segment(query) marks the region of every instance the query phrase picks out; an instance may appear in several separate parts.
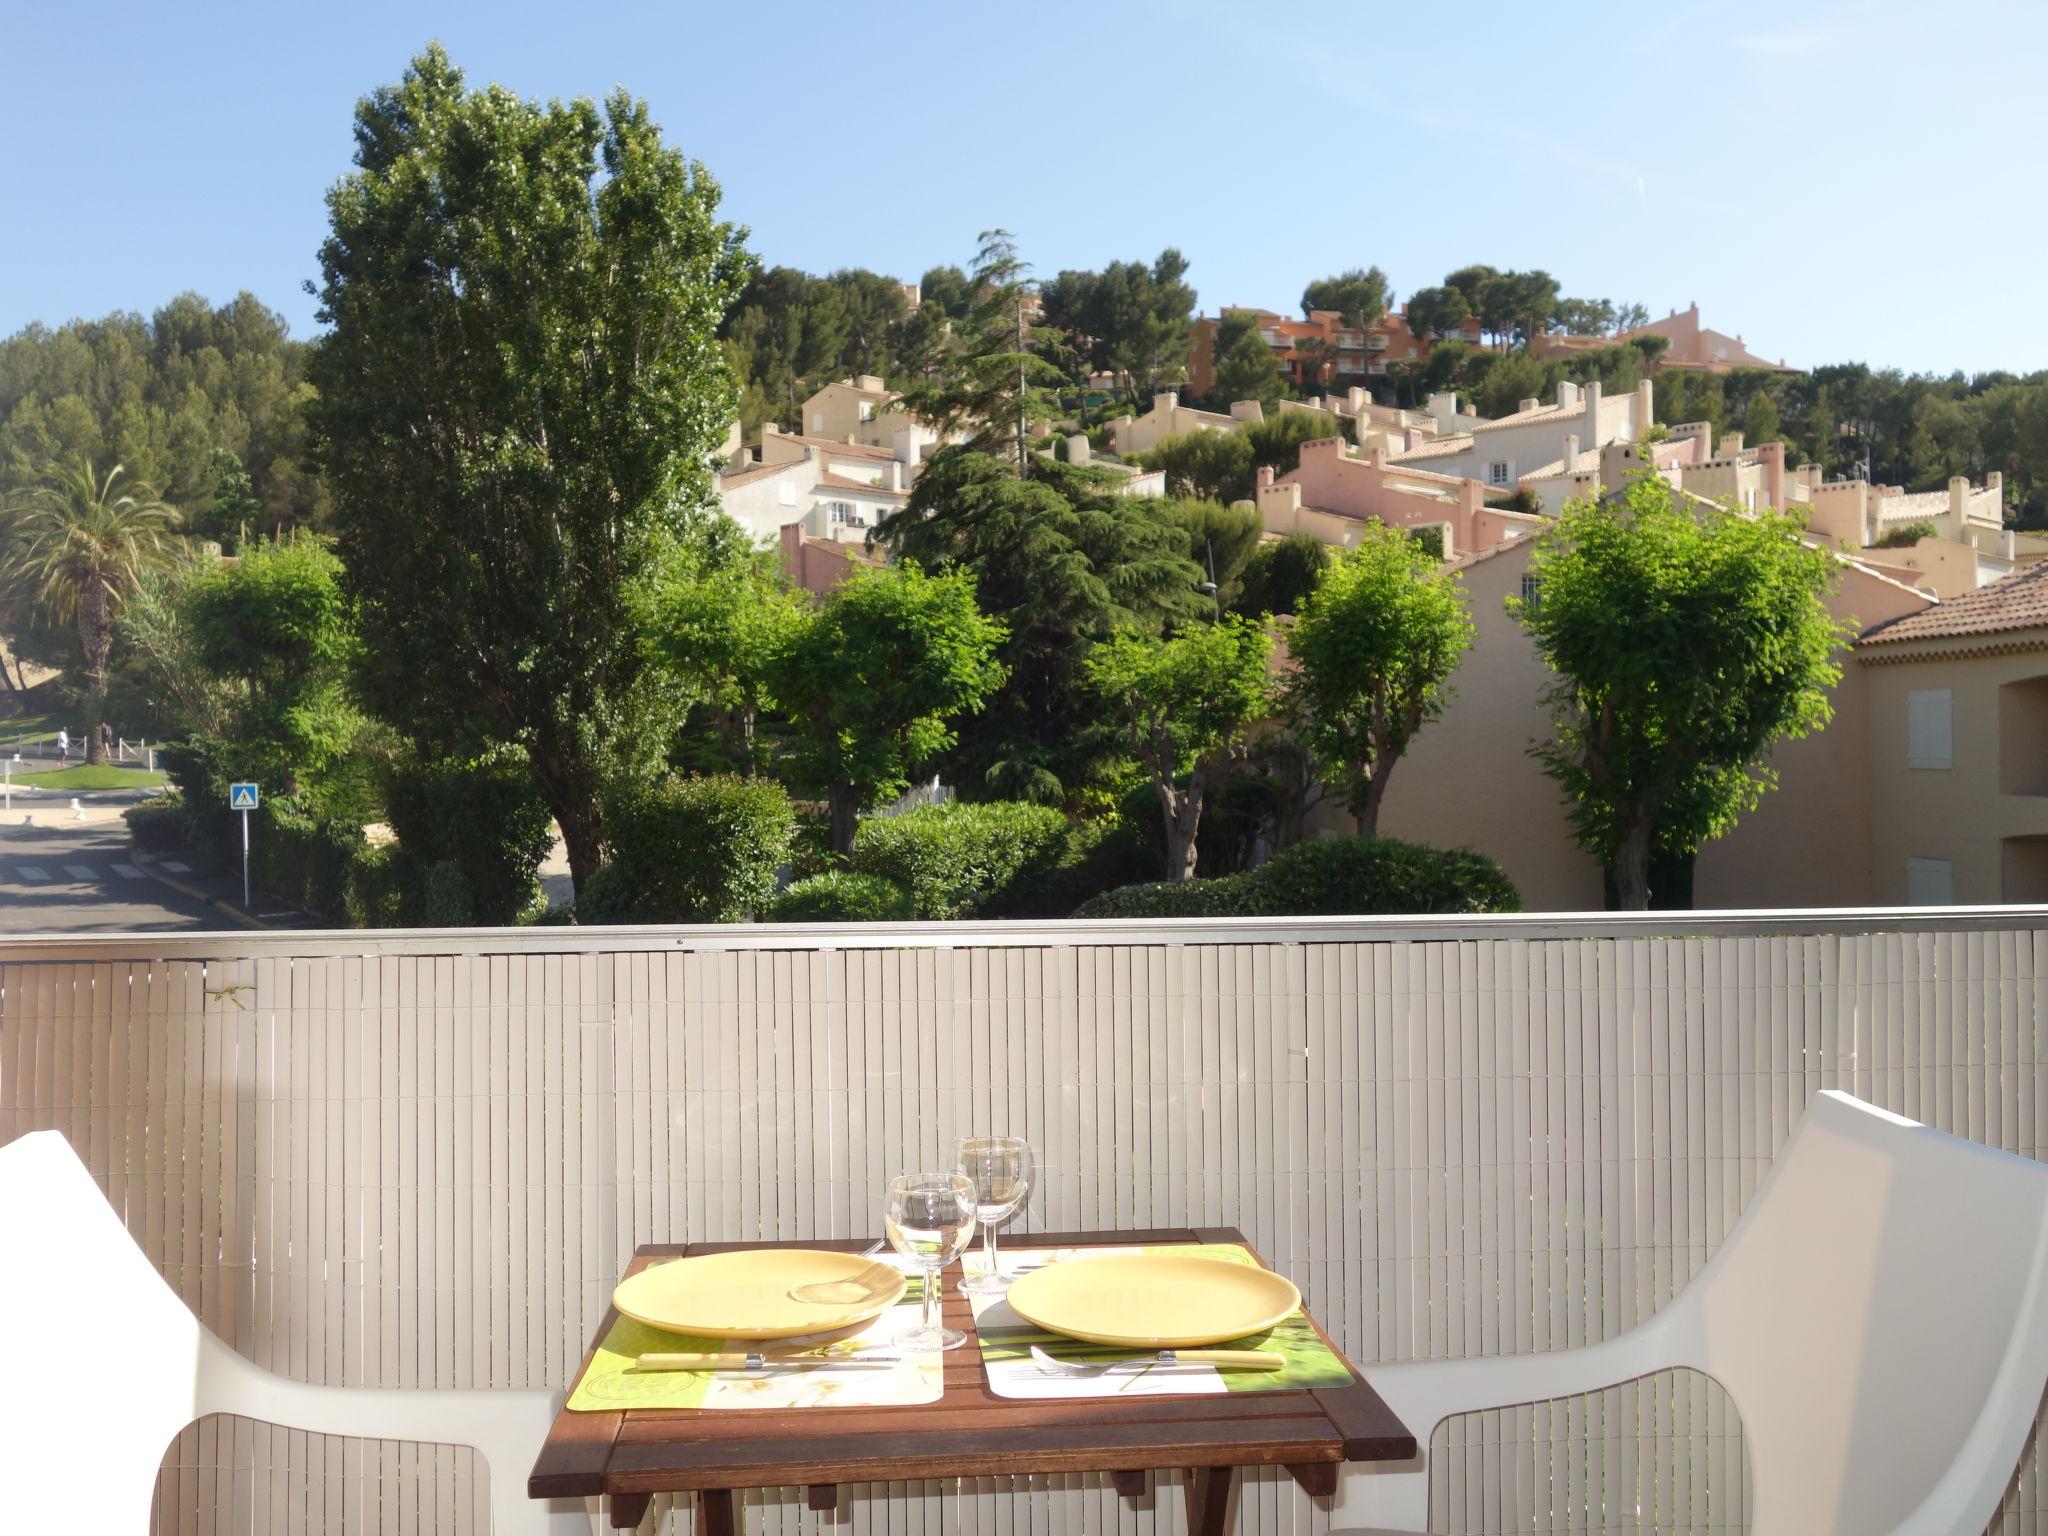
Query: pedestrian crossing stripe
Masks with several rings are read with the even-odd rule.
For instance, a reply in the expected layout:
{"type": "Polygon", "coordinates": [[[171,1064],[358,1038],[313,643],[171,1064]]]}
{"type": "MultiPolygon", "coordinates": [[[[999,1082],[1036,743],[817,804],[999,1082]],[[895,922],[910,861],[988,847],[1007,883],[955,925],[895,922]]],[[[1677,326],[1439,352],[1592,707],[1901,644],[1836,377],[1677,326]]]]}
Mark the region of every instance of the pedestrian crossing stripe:
{"type": "Polygon", "coordinates": [[[50,878],[46,871],[39,867],[31,866],[20,866],[19,871],[20,876],[27,881],[45,881],[50,878]]]}
{"type": "Polygon", "coordinates": [[[77,881],[88,882],[96,878],[95,871],[89,867],[78,865],[68,865],[64,867],[65,873],[77,881]]]}
{"type": "Polygon", "coordinates": [[[143,871],[132,865],[124,863],[116,863],[113,867],[116,873],[127,879],[144,879],[143,871]]]}
{"type": "Polygon", "coordinates": [[[161,867],[167,871],[180,874],[189,873],[189,866],[182,862],[174,860],[164,860],[161,867]]]}

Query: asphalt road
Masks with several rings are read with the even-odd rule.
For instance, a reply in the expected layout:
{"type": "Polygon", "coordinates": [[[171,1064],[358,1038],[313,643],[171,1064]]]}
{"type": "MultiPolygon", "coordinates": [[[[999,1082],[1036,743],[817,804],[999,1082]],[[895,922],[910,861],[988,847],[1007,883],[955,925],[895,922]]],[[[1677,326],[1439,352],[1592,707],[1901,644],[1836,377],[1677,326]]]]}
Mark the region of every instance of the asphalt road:
{"type": "Polygon", "coordinates": [[[175,890],[141,870],[132,860],[125,824],[114,816],[100,815],[85,823],[62,821],[46,800],[33,817],[36,824],[24,826],[18,809],[11,821],[0,821],[0,934],[63,934],[232,929],[232,925],[217,909],[175,890]]]}

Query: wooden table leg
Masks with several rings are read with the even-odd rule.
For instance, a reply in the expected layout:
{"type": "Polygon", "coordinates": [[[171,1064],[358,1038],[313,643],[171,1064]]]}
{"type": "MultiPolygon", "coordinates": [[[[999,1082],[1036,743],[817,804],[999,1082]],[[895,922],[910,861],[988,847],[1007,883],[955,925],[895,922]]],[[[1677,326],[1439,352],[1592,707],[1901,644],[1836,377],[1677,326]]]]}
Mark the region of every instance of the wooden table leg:
{"type": "Polygon", "coordinates": [[[609,1496],[609,1523],[615,1530],[634,1530],[641,1524],[651,1503],[653,1495],[649,1493],[615,1493],[609,1496]]]}
{"type": "Polygon", "coordinates": [[[1232,1496],[1235,1468],[1225,1467],[1189,1469],[1184,1473],[1184,1488],[1190,1536],[1227,1536],[1232,1527],[1232,1496]]]}
{"type": "Polygon", "coordinates": [[[739,1536],[739,1512],[735,1494],[730,1490],[704,1490],[696,1494],[696,1515],[694,1536],[739,1536]]]}
{"type": "Polygon", "coordinates": [[[1112,1486],[1119,1495],[1130,1500],[1141,1500],[1148,1493],[1149,1475],[1145,1470],[1123,1470],[1110,1473],[1112,1486]]]}

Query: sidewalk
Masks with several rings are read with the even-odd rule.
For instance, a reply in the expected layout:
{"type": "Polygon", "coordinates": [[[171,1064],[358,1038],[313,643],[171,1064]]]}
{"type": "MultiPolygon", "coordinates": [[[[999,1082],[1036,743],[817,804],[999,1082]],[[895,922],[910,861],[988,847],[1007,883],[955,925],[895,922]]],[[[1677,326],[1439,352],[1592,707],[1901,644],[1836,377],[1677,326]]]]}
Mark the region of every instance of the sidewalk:
{"type": "Polygon", "coordinates": [[[316,918],[276,900],[258,886],[252,885],[249,906],[243,906],[240,873],[206,873],[189,854],[155,855],[132,850],[132,863],[148,876],[189,897],[205,902],[242,926],[263,929],[316,929],[326,926],[316,918]]]}

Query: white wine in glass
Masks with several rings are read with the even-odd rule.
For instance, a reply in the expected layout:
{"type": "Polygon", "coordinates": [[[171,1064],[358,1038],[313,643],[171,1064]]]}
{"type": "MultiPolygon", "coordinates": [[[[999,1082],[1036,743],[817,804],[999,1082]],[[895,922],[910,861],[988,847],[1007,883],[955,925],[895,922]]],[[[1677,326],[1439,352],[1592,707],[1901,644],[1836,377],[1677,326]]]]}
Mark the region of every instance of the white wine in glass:
{"type": "Polygon", "coordinates": [[[900,1340],[907,1348],[948,1350],[962,1347],[967,1337],[962,1331],[942,1326],[938,1306],[941,1288],[940,1271],[965,1251],[975,1225],[975,1186],[959,1173],[903,1173],[890,1184],[885,1215],[885,1234],[899,1253],[915,1262],[923,1272],[923,1310],[921,1327],[900,1340]]]}
{"type": "Polygon", "coordinates": [[[1033,1172],[1033,1154],[1027,1142],[1015,1137],[979,1137],[960,1140],[957,1151],[960,1168],[975,1188],[976,1215],[983,1230],[986,1271],[962,1282],[962,1289],[981,1296],[1005,1292],[1009,1283],[1000,1270],[996,1227],[1014,1217],[1029,1195],[1033,1172]]]}

